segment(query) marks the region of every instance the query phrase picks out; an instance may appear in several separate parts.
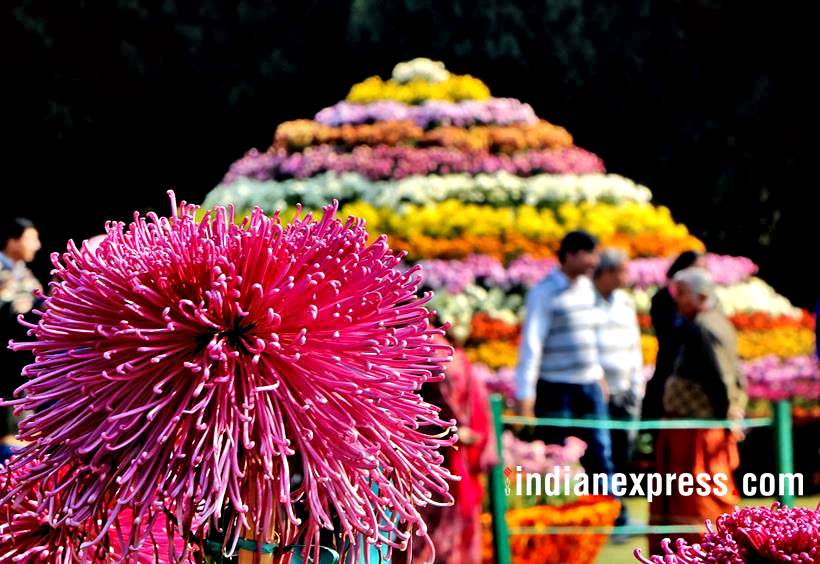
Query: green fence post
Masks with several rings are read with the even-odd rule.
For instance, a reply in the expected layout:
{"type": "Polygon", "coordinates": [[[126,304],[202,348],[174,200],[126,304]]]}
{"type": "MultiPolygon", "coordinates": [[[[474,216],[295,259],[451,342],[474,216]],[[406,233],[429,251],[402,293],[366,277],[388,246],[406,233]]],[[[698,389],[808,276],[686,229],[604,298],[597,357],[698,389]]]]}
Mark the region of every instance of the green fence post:
{"type": "MultiPolygon", "coordinates": [[[[789,400],[776,400],[774,405],[775,440],[777,451],[777,470],[779,474],[792,474],[794,471],[792,414],[791,403],[789,400]]],[[[784,505],[793,506],[794,502],[793,492],[788,491],[784,491],[782,496],[778,496],[779,501],[784,505]]],[[[792,482],[778,480],[778,483],[788,484],[792,482]]]]}
{"type": "Polygon", "coordinates": [[[502,456],[502,436],[503,426],[502,422],[503,406],[503,398],[496,393],[490,399],[493,425],[498,453],[498,463],[489,471],[490,503],[492,522],[494,560],[495,564],[511,564],[511,555],[508,530],[506,518],[507,506],[505,487],[504,462],[502,456]]]}

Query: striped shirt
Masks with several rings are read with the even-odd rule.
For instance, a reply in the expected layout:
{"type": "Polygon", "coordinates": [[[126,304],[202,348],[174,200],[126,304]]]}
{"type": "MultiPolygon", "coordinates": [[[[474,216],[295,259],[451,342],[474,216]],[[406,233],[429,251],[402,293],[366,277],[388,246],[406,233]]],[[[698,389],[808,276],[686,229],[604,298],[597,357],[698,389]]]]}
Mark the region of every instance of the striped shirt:
{"type": "Polygon", "coordinates": [[[598,334],[599,356],[611,395],[617,395],[631,390],[638,397],[642,397],[643,379],[643,363],[639,329],[635,307],[628,295],[623,290],[615,290],[607,300],[596,291],[596,304],[604,315],[604,323],[599,327],[598,334]]]}
{"type": "Polygon", "coordinates": [[[602,311],[596,307],[596,292],[590,280],[580,276],[573,284],[560,269],[555,269],[529,292],[526,305],[527,315],[523,326],[516,377],[516,395],[518,399],[532,399],[535,395],[536,382],[539,378],[545,381],[571,383],[588,383],[598,381],[604,374],[598,358],[597,333],[603,319],[602,311]]]}

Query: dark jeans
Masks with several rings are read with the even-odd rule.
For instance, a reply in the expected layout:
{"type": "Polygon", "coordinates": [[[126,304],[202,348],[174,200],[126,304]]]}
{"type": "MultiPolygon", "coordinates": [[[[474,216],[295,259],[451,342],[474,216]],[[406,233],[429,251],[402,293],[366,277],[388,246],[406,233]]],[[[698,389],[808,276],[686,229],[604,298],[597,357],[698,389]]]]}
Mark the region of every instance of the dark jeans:
{"type": "MultiPolygon", "coordinates": [[[[628,473],[630,469],[637,431],[613,430],[611,432],[612,458],[613,464],[616,472],[623,473],[628,473]]],[[[640,417],[635,408],[628,408],[620,405],[616,405],[611,402],[609,404],[609,413],[611,418],[617,420],[636,420],[640,417]]]]}
{"type": "MultiPolygon", "coordinates": [[[[535,416],[540,417],[582,418],[605,419],[609,417],[607,405],[604,401],[602,390],[598,383],[580,384],[549,382],[541,380],[537,386],[535,408],[535,416]]],[[[595,473],[613,474],[612,454],[610,433],[609,429],[584,429],[569,427],[537,427],[535,436],[548,444],[562,444],[566,436],[576,436],[587,442],[588,448],[581,462],[587,475],[595,473]]]]}
{"type": "MultiPolygon", "coordinates": [[[[633,456],[635,441],[637,435],[637,431],[613,430],[611,431],[612,459],[615,472],[627,474],[630,470],[630,466],[633,456]]],[[[634,420],[639,419],[639,406],[629,407],[614,404],[610,400],[609,407],[609,413],[612,418],[618,420],[634,420]]],[[[622,503],[621,510],[615,525],[623,525],[628,522],[629,517],[626,505],[622,503]]]]}

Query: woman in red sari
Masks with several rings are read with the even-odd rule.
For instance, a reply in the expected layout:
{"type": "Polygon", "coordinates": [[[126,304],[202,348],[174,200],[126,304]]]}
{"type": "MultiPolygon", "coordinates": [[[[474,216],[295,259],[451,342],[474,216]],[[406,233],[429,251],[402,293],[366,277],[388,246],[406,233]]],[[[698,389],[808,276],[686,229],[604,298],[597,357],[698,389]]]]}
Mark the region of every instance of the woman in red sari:
{"type": "MultiPolygon", "coordinates": [[[[490,418],[488,396],[484,383],[475,375],[463,350],[456,350],[453,360],[448,366],[445,381],[427,385],[421,391],[425,400],[440,407],[442,419],[453,419],[457,422],[459,442],[445,453],[445,465],[461,480],[450,485],[455,501],[454,505],[447,507],[429,507],[425,513],[426,521],[435,550],[435,562],[443,564],[479,564],[481,560],[481,532],[480,517],[484,492],[481,475],[497,462],[497,451],[490,418]]],[[[414,562],[428,562],[432,554],[430,548],[422,543],[414,543],[414,562]]]]}

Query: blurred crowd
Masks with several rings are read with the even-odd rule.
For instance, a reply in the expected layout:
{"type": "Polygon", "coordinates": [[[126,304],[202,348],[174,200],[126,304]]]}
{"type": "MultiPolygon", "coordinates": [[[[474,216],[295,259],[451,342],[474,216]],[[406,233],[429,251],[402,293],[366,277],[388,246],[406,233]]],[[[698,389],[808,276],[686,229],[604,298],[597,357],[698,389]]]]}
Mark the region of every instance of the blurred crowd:
{"type": "MultiPolygon", "coordinates": [[[[649,381],[644,376],[639,327],[635,307],[624,288],[627,284],[627,255],[619,249],[601,249],[595,237],[583,230],[567,233],[559,249],[560,266],[535,285],[528,294],[516,375],[516,412],[526,417],[586,418],[625,421],[679,418],[692,419],[741,420],[744,416],[746,386],[737,355],[737,338],[733,326],[721,310],[715,295],[715,285],[698,252],[688,251],[675,258],[667,273],[667,282],[652,299],[651,316],[659,347],[655,370],[649,381]]],[[[642,451],[653,454],[637,461],[636,431],[610,430],[605,425],[591,429],[567,427],[534,427],[529,434],[549,444],[562,444],[568,436],[578,436],[589,444],[581,463],[588,474],[628,473],[637,470],[673,474],[726,474],[729,478],[727,495],[661,495],[650,504],[650,525],[699,524],[731,510],[740,501],[731,474],[739,464],[737,442],[743,437],[739,428],[673,429],[641,433],[642,451]]],[[[448,459],[452,470],[466,481],[456,486],[456,507],[437,511],[430,523],[438,563],[480,563],[479,526],[483,489],[477,477],[494,462],[495,450],[483,382],[471,376],[470,365],[457,354],[456,361],[449,367],[447,382],[422,392],[458,423],[461,447],[448,459]]],[[[625,503],[615,525],[632,524],[625,503]]],[[[650,537],[651,546],[657,548],[662,537],[650,537]]]]}

